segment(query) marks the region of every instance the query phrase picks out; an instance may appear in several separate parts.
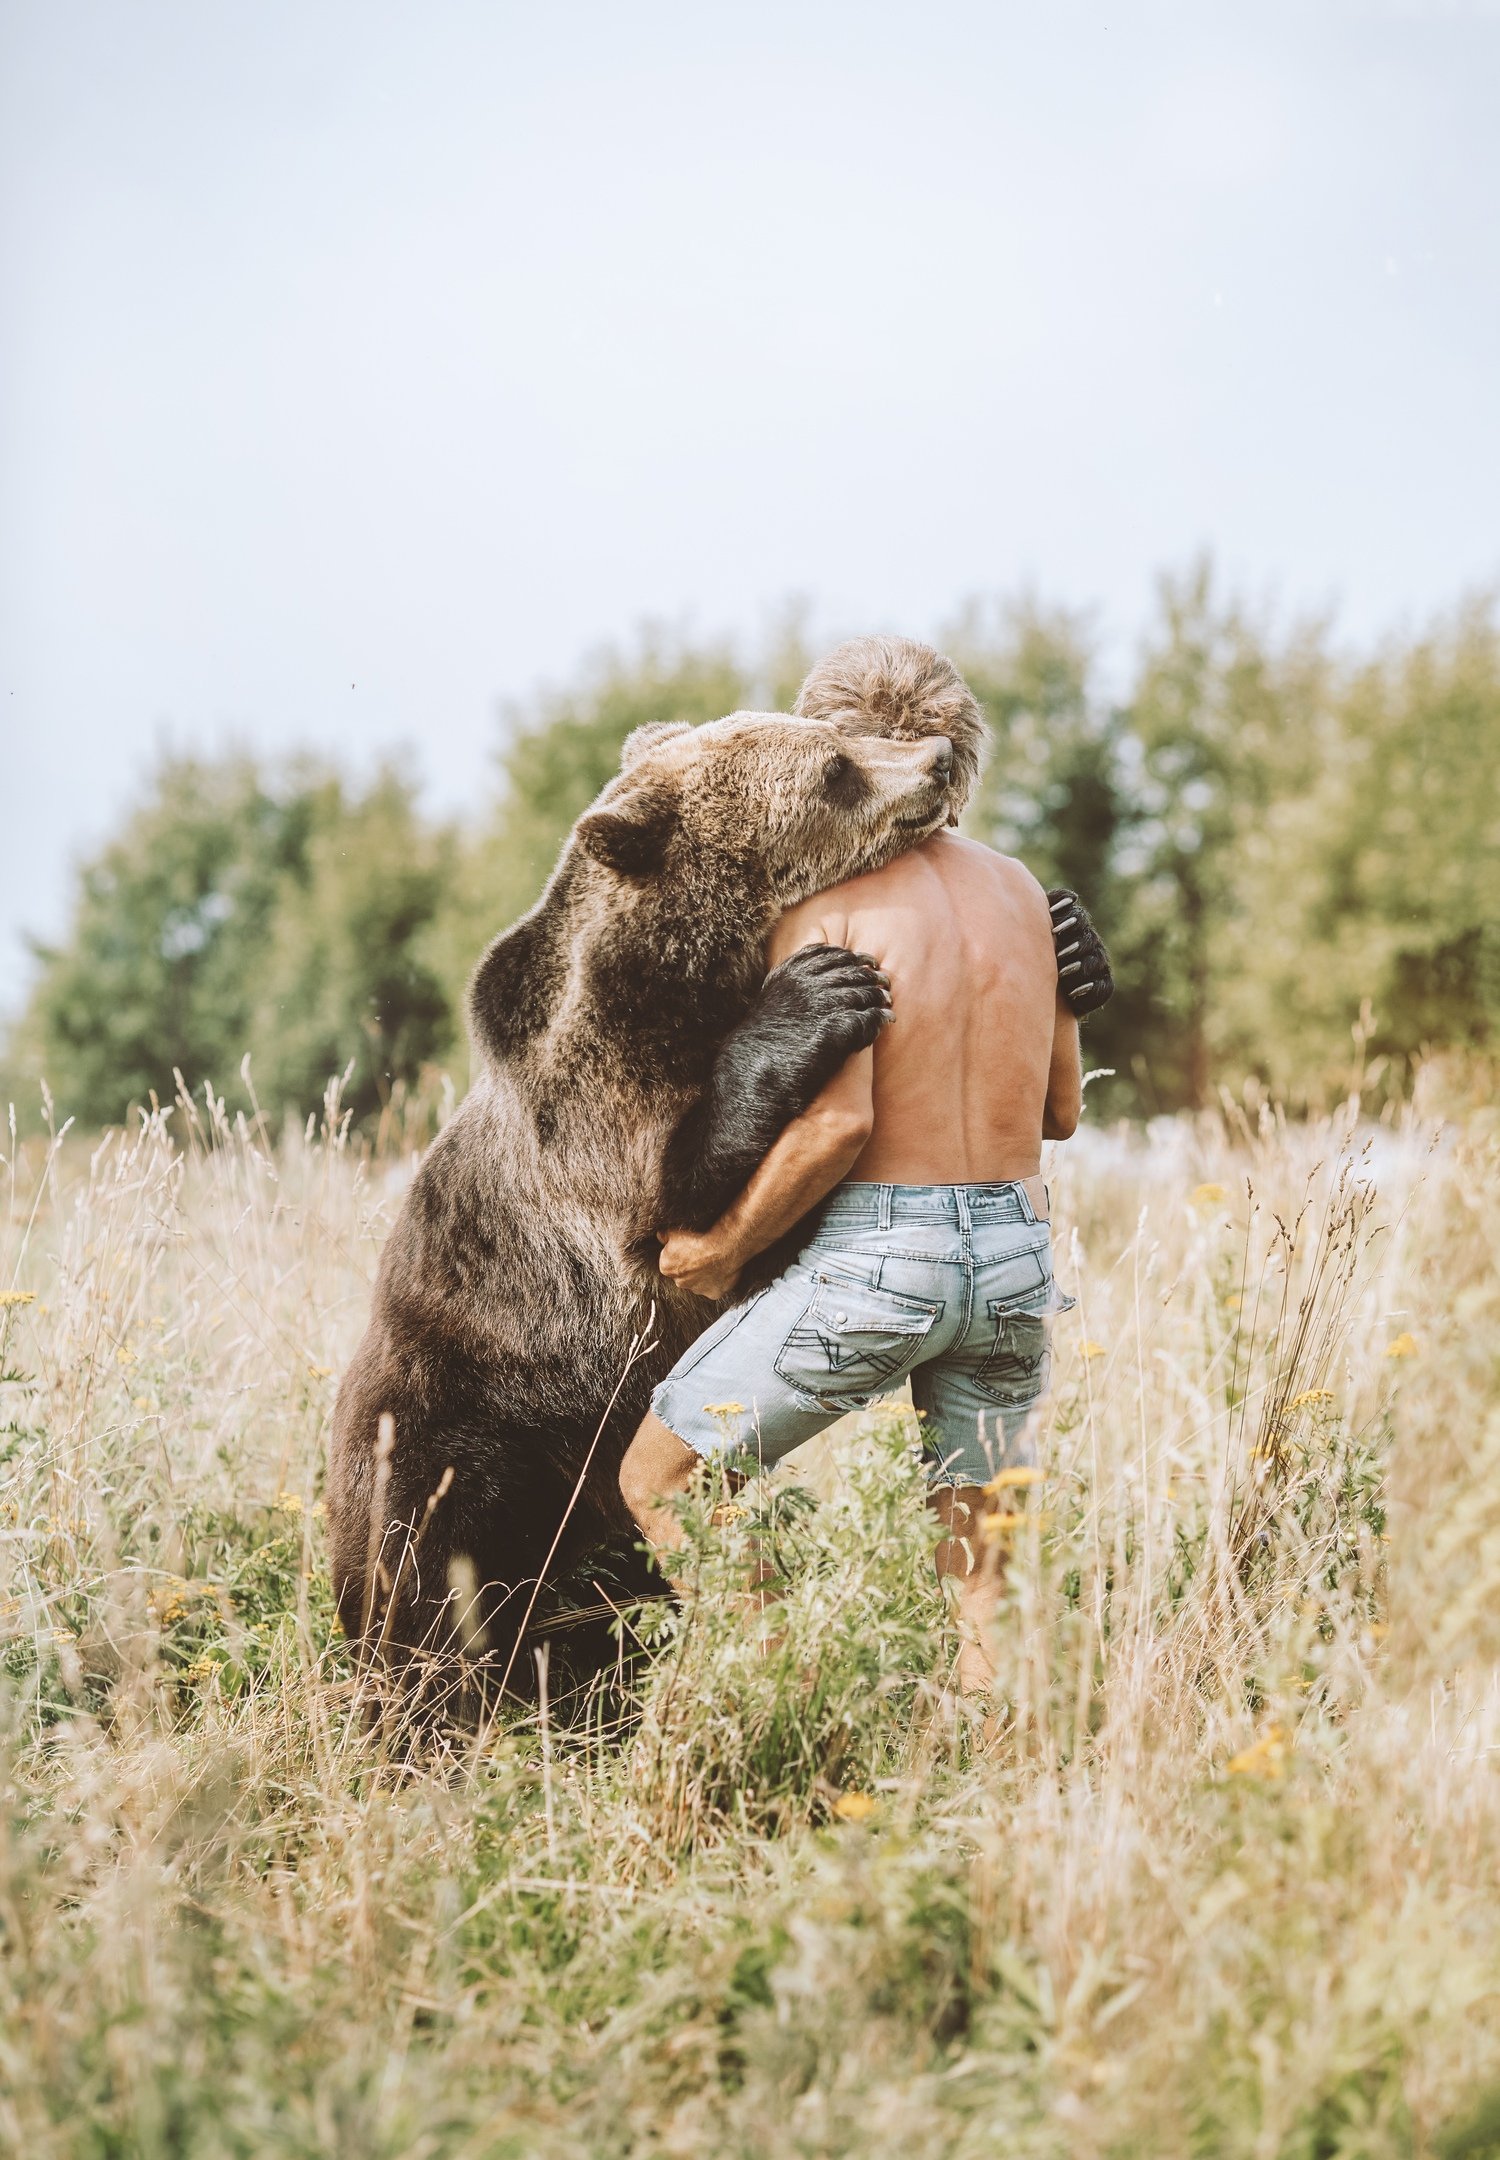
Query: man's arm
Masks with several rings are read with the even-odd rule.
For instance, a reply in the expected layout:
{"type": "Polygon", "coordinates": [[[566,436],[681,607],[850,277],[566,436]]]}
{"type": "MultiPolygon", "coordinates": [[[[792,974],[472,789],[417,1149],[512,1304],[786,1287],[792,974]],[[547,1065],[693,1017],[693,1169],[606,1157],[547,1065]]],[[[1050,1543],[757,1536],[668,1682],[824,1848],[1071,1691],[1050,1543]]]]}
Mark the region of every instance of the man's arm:
{"type": "Polygon", "coordinates": [[[1043,1138],[1047,1140],[1067,1140],[1076,1130],[1081,1116],[1082,1082],[1079,1022],[1067,1000],[1066,994],[1060,987],[1056,1005],[1052,1048],[1043,1118],[1043,1138]]]}
{"type": "Polygon", "coordinates": [[[873,1049],[852,1055],[804,1113],[786,1126],[737,1198],[706,1233],[677,1231],[665,1238],[659,1264],[662,1274],[700,1295],[717,1298],[729,1292],[747,1262],[774,1242],[841,1181],[855,1163],[873,1129],[873,1049]]]}

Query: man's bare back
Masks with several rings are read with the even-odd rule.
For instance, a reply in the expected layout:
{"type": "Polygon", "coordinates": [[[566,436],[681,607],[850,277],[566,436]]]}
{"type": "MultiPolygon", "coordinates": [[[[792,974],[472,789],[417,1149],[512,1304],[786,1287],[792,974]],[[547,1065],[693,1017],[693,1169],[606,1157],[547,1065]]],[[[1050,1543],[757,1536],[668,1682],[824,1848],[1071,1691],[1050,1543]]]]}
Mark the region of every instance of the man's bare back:
{"type": "Polygon", "coordinates": [[[906,1184],[999,1182],[1030,1177],[1039,1171],[1041,1140],[1073,1129],[1078,1114],[1079,1054],[1077,1022],[1060,996],[1048,900],[1023,864],[945,830],[883,869],[819,894],[784,915],[772,936],[768,966],[810,943],[827,942],[874,955],[890,979],[895,1024],[833,1084],[847,1095],[872,1086],[873,1130],[847,1175],[854,1180],[906,1184]]]}

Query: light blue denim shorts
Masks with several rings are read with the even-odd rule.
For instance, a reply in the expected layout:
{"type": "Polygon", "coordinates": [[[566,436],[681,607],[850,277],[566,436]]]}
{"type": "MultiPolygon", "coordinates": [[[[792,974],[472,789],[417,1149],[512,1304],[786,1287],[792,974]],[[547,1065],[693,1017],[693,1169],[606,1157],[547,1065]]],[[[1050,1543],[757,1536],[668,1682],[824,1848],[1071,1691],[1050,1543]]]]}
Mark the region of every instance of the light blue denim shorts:
{"type": "Polygon", "coordinates": [[[1037,1218],[1024,1185],[899,1186],[849,1182],[836,1188],[820,1211],[812,1239],[781,1277],[725,1314],[694,1343],[652,1395],[652,1407],[660,1420],[702,1456],[744,1452],[768,1466],[850,1411],[861,1410],[907,1381],[924,1422],[924,1450],[932,1486],[984,1484],[1003,1468],[1034,1463],[1033,1413],[1049,1385],[1051,1318],[1076,1302],[1059,1294],[1054,1281],[1049,1224],[1037,1218]]]}

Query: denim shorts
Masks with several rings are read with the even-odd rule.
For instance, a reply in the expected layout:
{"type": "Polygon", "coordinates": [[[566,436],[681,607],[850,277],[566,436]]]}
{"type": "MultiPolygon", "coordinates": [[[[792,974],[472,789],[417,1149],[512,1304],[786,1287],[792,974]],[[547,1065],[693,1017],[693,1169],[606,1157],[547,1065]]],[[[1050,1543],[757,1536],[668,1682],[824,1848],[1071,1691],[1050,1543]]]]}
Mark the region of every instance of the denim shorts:
{"type": "Polygon", "coordinates": [[[768,1466],[850,1411],[863,1409],[910,1378],[914,1403],[924,1417],[924,1450],[932,1485],[983,1485],[1001,1469],[1034,1462],[1031,1416],[1049,1384],[1051,1318],[1075,1302],[1058,1294],[1053,1275],[1049,1224],[1037,1218],[1024,1185],[899,1186],[849,1182],[836,1188],[820,1211],[812,1239],[780,1278],[726,1313],[694,1343],[654,1392],[651,1406],[664,1424],[701,1455],[749,1453],[768,1466]]]}

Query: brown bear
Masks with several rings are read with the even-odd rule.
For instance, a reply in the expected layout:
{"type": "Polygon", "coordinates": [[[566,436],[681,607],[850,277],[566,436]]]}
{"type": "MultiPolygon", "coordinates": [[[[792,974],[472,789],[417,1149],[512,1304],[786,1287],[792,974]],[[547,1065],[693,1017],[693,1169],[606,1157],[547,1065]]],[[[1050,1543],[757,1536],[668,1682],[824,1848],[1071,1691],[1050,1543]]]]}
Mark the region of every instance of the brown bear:
{"type": "MultiPolygon", "coordinates": [[[[334,1414],[327,1499],[335,1588],[347,1634],[405,1668],[418,1660],[428,1700],[461,1679],[466,1701],[535,1682],[522,1634],[558,1622],[545,1592],[590,1545],[611,1544],[612,1580],[629,1597],[653,1588],[618,1491],[619,1460],[656,1383],[717,1309],[664,1281],[655,1266],[659,1228],[708,1225],[743,1185],[780,1130],[883,1024],[887,999],[870,964],[838,949],[811,949],[764,977],[766,937],[781,911],[817,890],[883,864],[946,822],[972,774],[983,723],[965,691],[940,729],[930,720],[904,740],[823,720],[741,712],[697,729],[676,723],[639,729],[625,747],[622,771],[575,827],[541,901],[489,948],[472,981],[469,1010],[479,1077],[415,1177],[381,1259],[369,1326],[341,1387],[334,1414]]],[[[598,1667],[601,1639],[556,1634],[552,1662],[572,1643],[574,1667],[598,1667]]]]}

